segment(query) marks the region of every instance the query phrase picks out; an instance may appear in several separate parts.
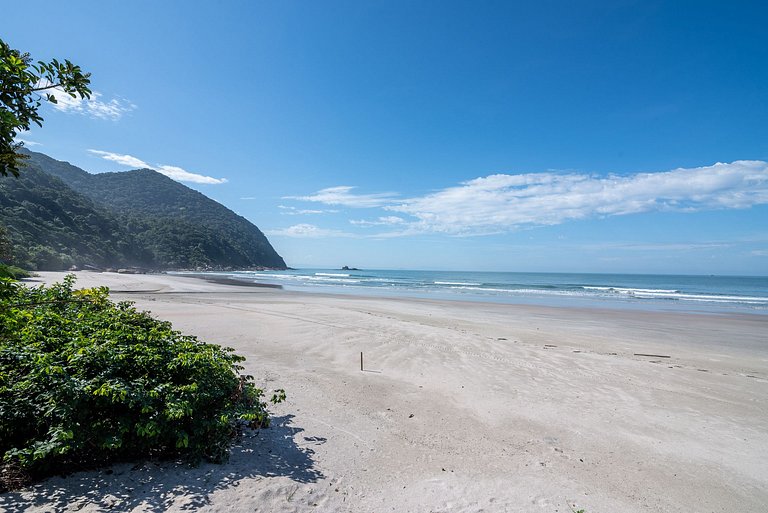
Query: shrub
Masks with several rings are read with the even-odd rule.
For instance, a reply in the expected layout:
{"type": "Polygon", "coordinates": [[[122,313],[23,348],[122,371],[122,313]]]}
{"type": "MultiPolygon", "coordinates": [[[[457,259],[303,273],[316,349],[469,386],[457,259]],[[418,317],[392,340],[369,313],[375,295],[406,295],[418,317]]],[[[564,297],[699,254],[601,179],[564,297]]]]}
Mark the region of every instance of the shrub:
{"type": "MultiPolygon", "coordinates": [[[[173,330],[171,324],[137,310],[129,302],[111,303],[107,287],[73,291],[74,276],[67,276],[62,284],[32,288],[0,278],[0,455],[2,459],[0,490],[53,474],[121,461],[151,458],[184,458],[194,463],[204,459],[217,462],[227,459],[231,442],[245,423],[257,428],[269,424],[267,405],[262,391],[254,386],[252,376],[241,375],[243,357],[234,354],[233,349],[206,343],[173,330]]],[[[276,390],[271,402],[280,402],[285,396],[283,390],[276,390]]]]}
{"type": "Polygon", "coordinates": [[[31,274],[23,269],[12,265],[0,264],[0,278],[8,278],[13,280],[17,280],[22,278],[26,278],[31,276],[31,274]]]}

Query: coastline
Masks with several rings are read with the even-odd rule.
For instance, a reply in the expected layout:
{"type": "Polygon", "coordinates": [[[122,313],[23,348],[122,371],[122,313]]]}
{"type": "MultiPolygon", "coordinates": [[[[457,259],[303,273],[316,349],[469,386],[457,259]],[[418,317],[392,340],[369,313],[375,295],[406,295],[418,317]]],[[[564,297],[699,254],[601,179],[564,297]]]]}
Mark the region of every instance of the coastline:
{"type": "Polygon", "coordinates": [[[353,296],[425,299],[489,303],[596,308],[666,311],[698,313],[741,313],[768,315],[768,277],[616,274],[554,273],[374,270],[341,272],[335,269],[294,269],[284,272],[255,272],[247,271],[186,273],[190,276],[226,278],[245,283],[280,284],[287,290],[293,291],[353,296]]]}
{"type": "MultiPolygon", "coordinates": [[[[127,299],[200,339],[233,347],[247,358],[246,369],[264,389],[285,388],[290,400],[275,408],[275,427],[243,440],[228,463],[191,469],[169,463],[115,468],[113,474],[97,471],[50,479],[25,491],[0,495],[0,506],[29,501],[28,511],[46,511],[66,503],[62,510],[101,511],[111,500],[120,511],[146,511],[161,497],[162,510],[177,511],[195,505],[206,511],[507,511],[568,511],[569,504],[589,511],[761,511],[768,507],[768,467],[763,448],[768,447],[768,317],[739,314],[698,314],[332,295],[243,286],[174,275],[125,275],[79,272],[76,287],[109,286],[115,299],[127,299]],[[360,352],[364,352],[367,372],[359,372],[360,352]]],[[[41,273],[40,281],[58,281],[67,273],[41,273]]]]}

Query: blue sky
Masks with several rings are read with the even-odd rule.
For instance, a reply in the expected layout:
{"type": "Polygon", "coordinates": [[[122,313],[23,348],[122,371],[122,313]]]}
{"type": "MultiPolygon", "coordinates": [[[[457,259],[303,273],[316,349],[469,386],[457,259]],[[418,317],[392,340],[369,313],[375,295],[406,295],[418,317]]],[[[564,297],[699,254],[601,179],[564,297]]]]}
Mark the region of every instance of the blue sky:
{"type": "Polygon", "coordinates": [[[768,9],[763,2],[664,2],[642,1],[570,2],[406,2],[388,0],[336,2],[148,2],[42,2],[33,12],[19,2],[3,6],[0,37],[37,59],[68,58],[91,72],[95,99],[44,107],[45,126],[20,136],[31,148],[97,173],[150,166],[219,201],[258,225],[291,266],[547,271],[725,274],[768,274],[768,52],[768,9]]]}

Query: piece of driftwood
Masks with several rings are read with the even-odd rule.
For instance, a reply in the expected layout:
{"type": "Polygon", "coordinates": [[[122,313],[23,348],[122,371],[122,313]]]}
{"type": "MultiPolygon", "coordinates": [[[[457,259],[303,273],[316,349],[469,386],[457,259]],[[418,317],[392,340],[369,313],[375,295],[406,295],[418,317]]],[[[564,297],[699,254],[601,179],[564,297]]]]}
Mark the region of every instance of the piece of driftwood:
{"type": "Polygon", "coordinates": [[[649,357],[662,358],[670,358],[672,357],[668,355],[648,354],[638,353],[634,353],[635,356],[649,357]]]}

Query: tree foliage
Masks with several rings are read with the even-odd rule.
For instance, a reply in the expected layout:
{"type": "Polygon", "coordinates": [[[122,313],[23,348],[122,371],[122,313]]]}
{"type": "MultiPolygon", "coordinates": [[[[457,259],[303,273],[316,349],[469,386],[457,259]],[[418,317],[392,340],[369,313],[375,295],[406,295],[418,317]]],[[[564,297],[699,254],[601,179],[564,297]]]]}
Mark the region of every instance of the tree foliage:
{"type": "Polygon", "coordinates": [[[29,277],[31,276],[30,273],[25,270],[15,266],[0,263],[0,278],[7,278],[12,280],[16,280],[29,277]]]}
{"type": "Polygon", "coordinates": [[[202,194],[151,170],[90,174],[76,167],[38,153],[31,154],[19,179],[0,178],[0,224],[7,226],[13,246],[13,264],[35,270],[63,270],[72,266],[127,267],[134,266],[155,269],[285,268],[285,263],[259,229],[247,220],[202,194]]]}
{"type": "Polygon", "coordinates": [[[42,127],[43,119],[38,112],[43,100],[53,103],[57,103],[53,90],[63,91],[73,97],[90,98],[90,74],[82,72],[81,68],[68,60],[61,62],[55,58],[49,62],[38,61],[34,64],[30,55],[12,48],[0,38],[0,175],[6,176],[11,174],[17,177],[24,155],[19,152],[24,143],[14,141],[19,132],[29,130],[32,123],[42,127]]]}
{"type": "Polygon", "coordinates": [[[40,170],[31,157],[26,163],[23,173],[17,178],[0,178],[0,224],[6,225],[12,246],[12,258],[6,261],[25,268],[36,270],[67,270],[73,265],[89,264],[103,267],[137,265],[151,259],[150,255],[137,244],[134,238],[123,229],[114,215],[96,205],[88,198],[69,187],[59,179],[40,170]]]}
{"type": "MultiPolygon", "coordinates": [[[[192,461],[222,461],[228,457],[230,444],[244,423],[258,428],[269,424],[268,413],[262,390],[255,387],[251,376],[241,375],[243,358],[231,350],[174,331],[170,323],[156,319],[125,302],[115,304],[109,300],[107,288],[73,290],[74,276],[68,276],[62,283],[47,287],[32,288],[6,280],[0,280],[0,457],[2,461],[0,489],[17,486],[55,472],[60,473],[114,462],[150,458],[186,458],[192,461]]],[[[282,390],[276,390],[271,402],[279,402],[286,396],[282,390]]]]}
{"type": "Polygon", "coordinates": [[[0,263],[10,261],[12,257],[12,248],[7,229],[0,223],[0,263]]]}

